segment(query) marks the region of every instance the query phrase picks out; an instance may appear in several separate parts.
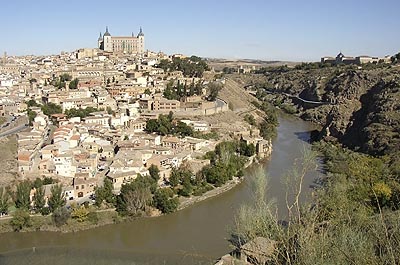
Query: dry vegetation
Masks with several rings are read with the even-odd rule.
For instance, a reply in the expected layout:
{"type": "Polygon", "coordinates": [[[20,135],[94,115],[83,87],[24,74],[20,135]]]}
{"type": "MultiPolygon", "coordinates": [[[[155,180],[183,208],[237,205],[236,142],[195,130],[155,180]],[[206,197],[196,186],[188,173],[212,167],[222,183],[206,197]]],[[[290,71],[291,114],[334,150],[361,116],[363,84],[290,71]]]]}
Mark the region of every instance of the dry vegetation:
{"type": "Polygon", "coordinates": [[[16,180],[17,174],[17,159],[16,161],[17,153],[17,142],[16,137],[14,134],[13,136],[5,137],[0,139],[0,169],[1,167],[0,176],[0,187],[8,185],[16,180]]]}
{"type": "Polygon", "coordinates": [[[261,122],[264,115],[263,112],[258,109],[254,106],[252,102],[258,102],[258,100],[247,92],[241,84],[231,79],[227,79],[226,83],[220,92],[218,97],[228,103],[230,110],[225,112],[216,114],[211,116],[200,117],[198,118],[206,121],[211,124],[213,128],[217,129],[222,139],[223,138],[227,138],[230,132],[234,130],[240,130],[250,125],[244,120],[244,116],[249,114],[253,116],[257,122],[261,122]]]}

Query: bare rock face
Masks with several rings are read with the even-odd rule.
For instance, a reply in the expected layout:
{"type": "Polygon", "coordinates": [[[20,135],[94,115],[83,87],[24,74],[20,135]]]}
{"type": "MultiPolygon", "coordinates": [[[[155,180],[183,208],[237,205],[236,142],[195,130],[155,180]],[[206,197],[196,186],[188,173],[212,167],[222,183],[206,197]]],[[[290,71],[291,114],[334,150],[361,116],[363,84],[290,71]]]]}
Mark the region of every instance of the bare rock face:
{"type": "Polygon", "coordinates": [[[359,149],[361,151],[375,155],[382,155],[389,154],[400,151],[400,77],[389,81],[382,80],[378,83],[366,93],[360,97],[361,107],[353,113],[352,122],[348,127],[341,141],[350,147],[359,149]]]}
{"type": "Polygon", "coordinates": [[[275,252],[277,242],[269,239],[261,237],[258,237],[253,240],[243,245],[240,250],[241,254],[241,260],[249,263],[250,264],[265,264],[269,261],[273,261],[273,256],[275,252]]]}
{"type": "Polygon", "coordinates": [[[235,251],[222,257],[215,265],[241,264],[246,265],[271,264],[276,260],[276,256],[277,242],[263,237],[257,237],[252,240],[248,242],[235,251]]]}
{"type": "Polygon", "coordinates": [[[253,76],[242,77],[245,84],[254,86],[268,93],[263,97],[279,107],[279,103],[288,101],[296,107],[298,115],[305,119],[321,125],[320,137],[327,137],[334,138],[352,148],[375,155],[381,155],[393,152],[400,149],[399,143],[400,119],[400,74],[399,67],[389,67],[370,67],[366,69],[358,69],[354,67],[331,67],[315,69],[284,69],[269,71],[253,76]],[[306,100],[323,102],[323,104],[315,105],[296,100],[296,97],[306,100]]]}

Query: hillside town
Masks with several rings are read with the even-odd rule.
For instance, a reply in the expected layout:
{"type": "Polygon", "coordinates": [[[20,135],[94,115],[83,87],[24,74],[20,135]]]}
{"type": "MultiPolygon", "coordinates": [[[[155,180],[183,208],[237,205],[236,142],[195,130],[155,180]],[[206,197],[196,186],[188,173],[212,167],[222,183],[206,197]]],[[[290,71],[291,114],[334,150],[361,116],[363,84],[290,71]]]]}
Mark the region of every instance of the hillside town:
{"type": "MultiPolygon", "coordinates": [[[[259,130],[248,124],[232,126],[229,133],[220,131],[221,125],[209,123],[205,117],[229,110],[228,103],[218,97],[214,87],[224,87],[225,80],[218,77],[204,78],[205,68],[194,68],[203,62],[196,56],[188,57],[180,54],[168,55],[144,50],[144,35],[141,28],[138,37],[127,37],[127,41],[140,41],[139,48],[121,49],[107,44],[111,37],[107,27],[105,34],[99,40],[99,47],[78,50],[50,56],[4,56],[0,65],[0,115],[10,121],[1,127],[1,136],[17,131],[18,151],[18,176],[19,180],[42,178],[53,179],[54,183],[46,184],[45,195],[49,199],[52,184],[61,182],[66,203],[93,202],[96,187],[102,186],[106,178],[111,181],[114,194],[119,194],[122,186],[141,176],[148,176],[150,166],[156,166],[159,172],[158,187],[169,187],[171,170],[185,165],[194,175],[211,162],[206,153],[215,149],[216,145],[229,136],[253,145],[258,155],[265,158],[271,151],[271,142],[260,137],[259,130]],[[151,122],[166,118],[177,128],[177,132],[150,129],[151,122]],[[189,62],[189,69],[171,69],[165,66],[177,62],[189,62]],[[187,129],[191,133],[183,133],[187,129]]],[[[112,42],[125,41],[123,37],[116,37],[112,42]]],[[[36,193],[32,189],[31,198],[36,193]]]]}

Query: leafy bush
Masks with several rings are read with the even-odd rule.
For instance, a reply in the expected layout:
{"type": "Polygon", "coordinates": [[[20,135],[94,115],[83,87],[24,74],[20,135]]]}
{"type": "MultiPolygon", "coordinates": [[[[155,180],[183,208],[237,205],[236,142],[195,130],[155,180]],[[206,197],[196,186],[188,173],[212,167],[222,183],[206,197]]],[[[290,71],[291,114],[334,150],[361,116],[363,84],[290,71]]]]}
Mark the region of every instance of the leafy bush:
{"type": "Polygon", "coordinates": [[[99,218],[97,212],[93,211],[92,211],[88,213],[87,219],[88,221],[93,224],[97,224],[99,220],[99,218]]]}
{"type": "Polygon", "coordinates": [[[11,225],[14,230],[15,231],[19,231],[26,227],[30,227],[31,225],[31,219],[29,214],[30,213],[23,209],[19,209],[14,212],[13,217],[10,222],[11,225]]]}
{"type": "Polygon", "coordinates": [[[71,214],[71,218],[75,219],[79,222],[85,222],[88,218],[90,212],[87,208],[83,206],[78,206],[80,207],[73,207],[71,214]]]}
{"type": "Polygon", "coordinates": [[[70,211],[68,211],[68,209],[64,207],[60,207],[60,208],[55,209],[53,213],[52,218],[54,223],[57,227],[61,227],[62,225],[66,224],[68,220],[70,217],[70,211]]]}

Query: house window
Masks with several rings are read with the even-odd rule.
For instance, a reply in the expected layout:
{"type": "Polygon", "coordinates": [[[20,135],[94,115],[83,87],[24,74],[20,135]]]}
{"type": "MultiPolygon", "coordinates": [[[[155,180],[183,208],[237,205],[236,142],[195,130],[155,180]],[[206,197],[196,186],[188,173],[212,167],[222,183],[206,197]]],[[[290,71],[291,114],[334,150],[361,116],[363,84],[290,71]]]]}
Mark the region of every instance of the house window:
{"type": "Polygon", "coordinates": [[[79,186],[76,186],[76,190],[79,190],[79,186]]]}
{"type": "Polygon", "coordinates": [[[81,189],[84,189],[84,185],[81,185],[81,189]]]}

